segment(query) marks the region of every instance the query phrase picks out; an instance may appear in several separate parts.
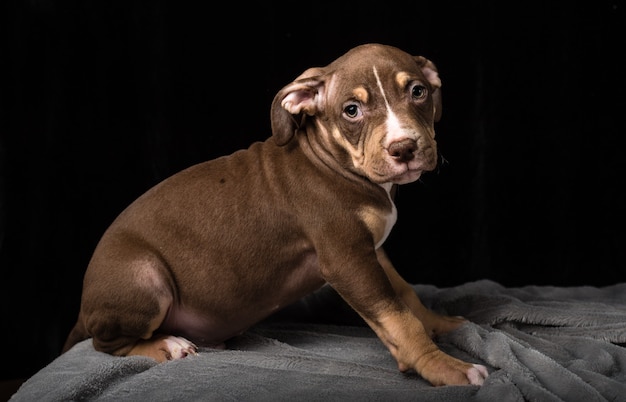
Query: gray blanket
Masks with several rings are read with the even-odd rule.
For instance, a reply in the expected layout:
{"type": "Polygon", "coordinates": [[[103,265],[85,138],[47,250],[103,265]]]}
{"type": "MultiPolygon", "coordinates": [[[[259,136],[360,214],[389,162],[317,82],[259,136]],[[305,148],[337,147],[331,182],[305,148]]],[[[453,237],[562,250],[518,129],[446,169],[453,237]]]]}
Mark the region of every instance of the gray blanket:
{"type": "Polygon", "coordinates": [[[316,309],[342,314],[344,307],[329,307],[330,297],[302,302],[289,311],[302,322],[286,319],[267,320],[227,344],[228,350],[201,349],[199,355],[161,364],[142,357],[115,357],[94,351],[89,340],[82,342],[41,370],[22,385],[10,401],[68,401],[89,400],[112,401],[263,401],[267,400],[364,401],[583,401],[626,401],[626,348],[619,345],[626,342],[626,283],[607,287],[537,287],[505,288],[491,281],[484,280],[449,288],[420,285],[413,286],[426,306],[443,313],[466,316],[471,322],[436,340],[441,348],[452,355],[489,366],[490,375],[483,386],[454,386],[432,387],[414,373],[400,373],[389,353],[369,328],[352,321],[355,317],[345,317],[352,325],[323,323],[308,318],[316,316],[316,309]]]}

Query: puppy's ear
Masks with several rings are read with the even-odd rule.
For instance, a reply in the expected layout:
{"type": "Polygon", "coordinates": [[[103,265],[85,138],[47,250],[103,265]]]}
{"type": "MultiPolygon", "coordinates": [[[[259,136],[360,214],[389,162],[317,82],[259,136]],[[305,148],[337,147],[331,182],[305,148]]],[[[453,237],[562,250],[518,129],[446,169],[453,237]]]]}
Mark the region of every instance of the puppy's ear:
{"type": "Polygon", "coordinates": [[[273,137],[278,145],[284,145],[288,143],[295,134],[296,131],[304,124],[306,116],[314,116],[321,107],[322,94],[324,87],[324,82],[322,78],[323,72],[322,68],[312,68],[307,70],[296,79],[295,81],[281,89],[275,96],[271,106],[271,125],[273,137]]]}
{"type": "Polygon", "coordinates": [[[432,93],[434,112],[434,121],[436,122],[440,120],[442,112],[442,106],[441,89],[442,83],[439,77],[437,69],[435,65],[431,61],[427,59],[422,56],[414,56],[414,59],[420,67],[423,73],[435,91],[432,93]]]}

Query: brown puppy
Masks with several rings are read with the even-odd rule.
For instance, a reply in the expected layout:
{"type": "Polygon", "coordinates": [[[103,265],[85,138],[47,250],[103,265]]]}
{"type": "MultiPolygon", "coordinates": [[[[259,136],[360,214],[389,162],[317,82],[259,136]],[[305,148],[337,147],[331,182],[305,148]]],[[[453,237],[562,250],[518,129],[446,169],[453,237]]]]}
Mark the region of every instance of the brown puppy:
{"type": "Polygon", "coordinates": [[[411,287],[399,275],[381,248],[397,217],[391,194],[392,186],[412,182],[437,165],[434,123],[441,115],[440,81],[435,65],[423,57],[410,55],[394,47],[369,43],[355,48],[325,67],[309,69],[277,93],[271,107],[272,138],[230,155],[193,166],[167,179],[145,193],[120,214],[104,234],[86,270],[79,318],[64,347],[64,352],[79,341],[92,336],[95,349],[116,355],[146,355],[160,362],[196,353],[196,345],[216,347],[274,312],[329,283],[370,325],[397,361],[400,371],[413,369],[433,384],[481,384],[488,375],[485,367],[466,363],[441,352],[430,337],[461,326],[463,319],[440,316],[424,307],[411,287]]]}

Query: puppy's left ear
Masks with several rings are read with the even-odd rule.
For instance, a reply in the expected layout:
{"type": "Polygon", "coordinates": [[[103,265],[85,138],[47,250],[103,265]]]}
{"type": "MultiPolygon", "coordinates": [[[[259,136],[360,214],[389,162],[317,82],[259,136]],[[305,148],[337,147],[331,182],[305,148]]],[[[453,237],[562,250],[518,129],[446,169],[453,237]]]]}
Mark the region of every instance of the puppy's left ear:
{"type": "Polygon", "coordinates": [[[303,125],[307,116],[313,116],[321,109],[321,105],[324,86],[324,82],[322,78],[324,71],[320,68],[312,68],[307,70],[296,79],[295,81],[281,89],[275,96],[271,106],[271,125],[273,137],[278,145],[284,145],[288,143],[295,134],[298,129],[303,125]]]}
{"type": "Polygon", "coordinates": [[[429,60],[422,56],[414,56],[414,59],[420,67],[422,71],[426,78],[434,89],[434,91],[432,95],[434,111],[434,121],[436,122],[440,120],[442,112],[442,108],[441,89],[442,83],[439,77],[437,69],[435,65],[429,60]]]}

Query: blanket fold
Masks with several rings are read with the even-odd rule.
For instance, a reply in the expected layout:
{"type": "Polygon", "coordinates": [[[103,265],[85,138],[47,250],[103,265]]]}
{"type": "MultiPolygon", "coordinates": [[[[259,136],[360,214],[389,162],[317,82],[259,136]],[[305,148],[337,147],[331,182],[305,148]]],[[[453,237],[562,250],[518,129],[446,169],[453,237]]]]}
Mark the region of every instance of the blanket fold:
{"type": "Polygon", "coordinates": [[[626,349],[619,345],[626,343],[626,283],[603,287],[563,287],[533,286],[507,288],[487,279],[448,288],[440,288],[430,285],[413,285],[426,306],[445,314],[465,316],[470,321],[458,329],[435,339],[439,346],[450,355],[488,366],[490,374],[483,386],[455,386],[433,387],[415,373],[400,373],[391,355],[369,328],[354,322],[354,316],[346,317],[350,325],[338,325],[316,321],[302,322],[302,317],[320,316],[320,310],[347,311],[324,303],[337,303],[326,295],[315,303],[305,302],[290,309],[300,320],[269,320],[254,327],[244,334],[228,342],[226,350],[201,349],[199,355],[161,364],[142,357],[115,357],[94,351],[90,339],[80,343],[42,369],[22,385],[10,401],[71,401],[92,400],[107,401],[164,400],[243,401],[283,400],[438,401],[626,401],[626,349]]]}

